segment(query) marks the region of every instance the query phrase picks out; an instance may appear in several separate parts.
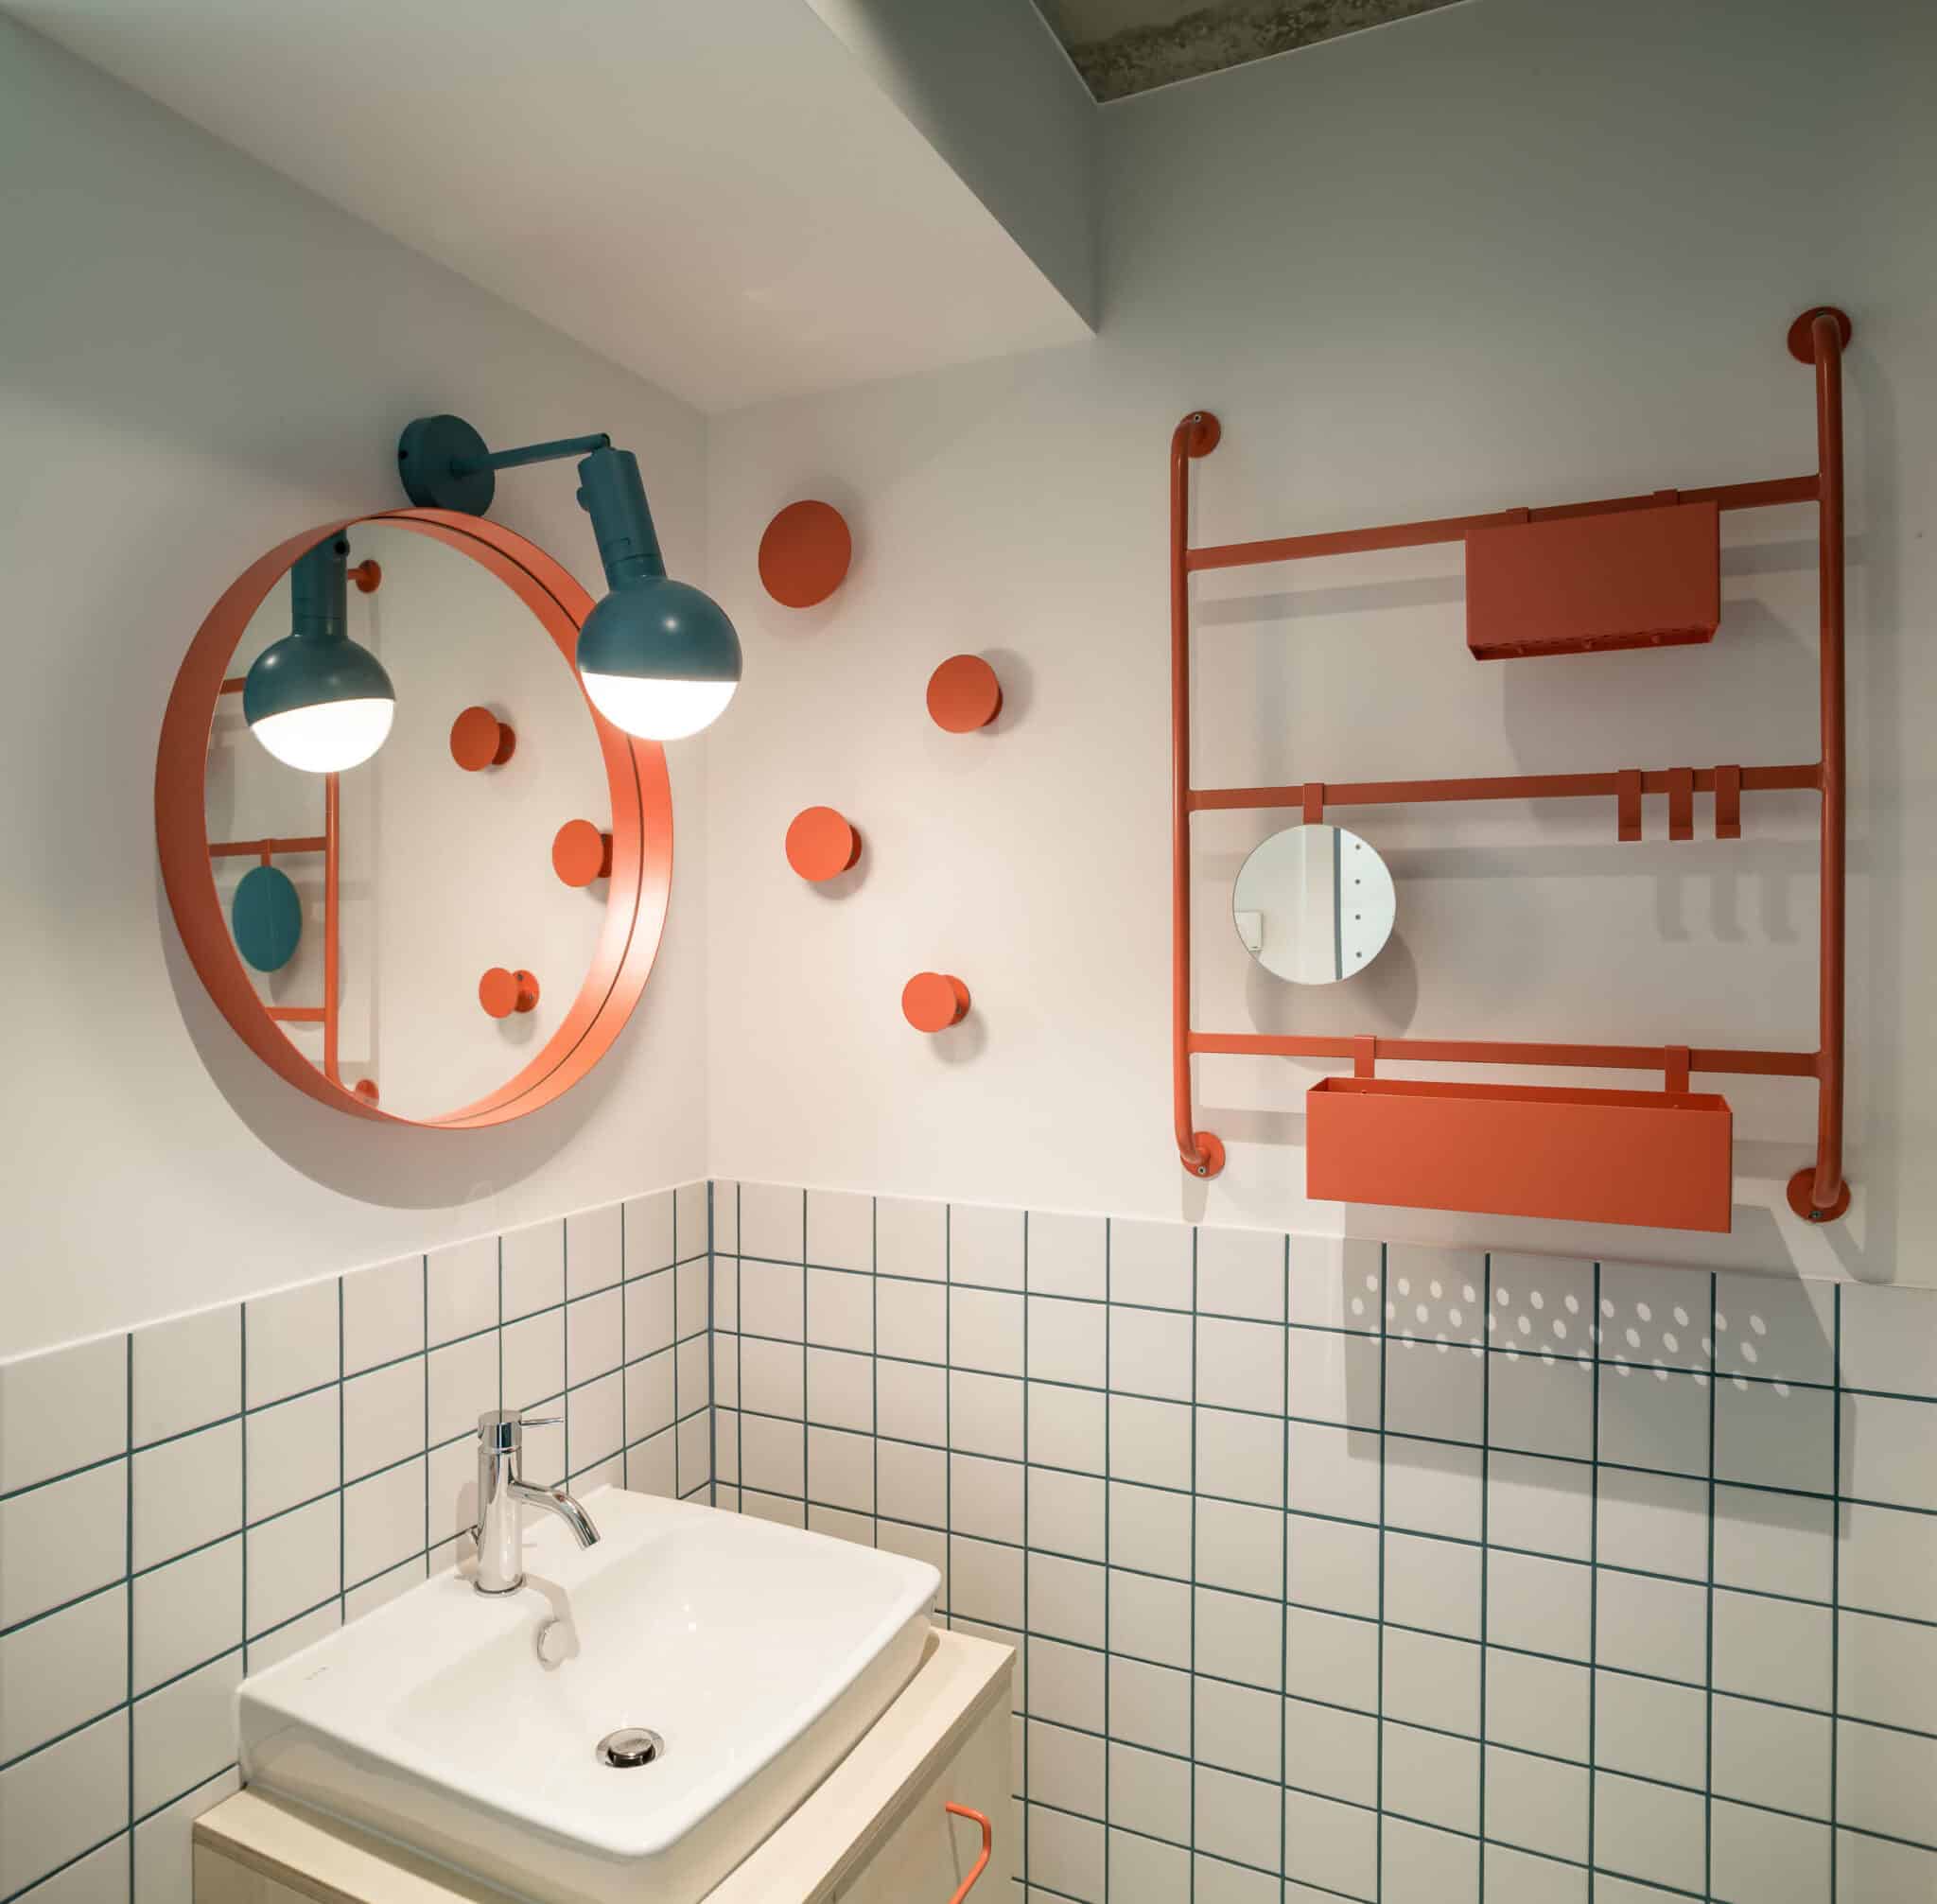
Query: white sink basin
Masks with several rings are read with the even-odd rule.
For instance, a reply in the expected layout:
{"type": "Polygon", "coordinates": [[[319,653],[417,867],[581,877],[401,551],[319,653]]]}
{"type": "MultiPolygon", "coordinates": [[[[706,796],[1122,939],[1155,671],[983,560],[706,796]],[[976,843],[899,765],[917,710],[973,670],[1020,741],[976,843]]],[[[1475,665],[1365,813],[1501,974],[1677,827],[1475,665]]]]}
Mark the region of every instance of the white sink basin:
{"type": "Polygon", "coordinates": [[[465,1573],[447,1572],[240,1686],[238,1721],[244,1780],[366,1826],[507,1890],[541,1900],[696,1904],[803,1800],[898,1694],[917,1668],[939,1576],[926,1563],[732,1514],[606,1488],[585,1500],[602,1539],[583,1552],[553,1517],[526,1513],[527,1589],[498,1599],[476,1594],[465,1573]],[[650,1728],[666,1745],[655,1763],[619,1770],[596,1753],[605,1736],[625,1727],[650,1728]],[[539,1630],[557,1617],[546,1650],[567,1655],[548,1666],[539,1656],[539,1630]]]}

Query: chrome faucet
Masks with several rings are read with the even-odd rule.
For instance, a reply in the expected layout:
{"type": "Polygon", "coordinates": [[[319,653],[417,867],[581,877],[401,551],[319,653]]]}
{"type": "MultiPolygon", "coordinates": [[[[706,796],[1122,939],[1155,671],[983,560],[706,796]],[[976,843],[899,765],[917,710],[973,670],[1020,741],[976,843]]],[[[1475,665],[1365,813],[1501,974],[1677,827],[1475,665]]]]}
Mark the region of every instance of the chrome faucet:
{"type": "Polygon", "coordinates": [[[490,1410],[479,1419],[478,1494],[479,1520],[474,1531],[479,1546],[475,1587],[479,1593],[497,1595],[515,1592],[525,1585],[522,1559],[522,1506],[528,1505],[556,1515],[569,1527],[581,1549],[595,1545],[601,1536],[580,1503],[562,1488],[555,1491],[528,1485],[517,1473],[525,1426],[555,1424],[558,1418],[528,1419],[516,1410],[490,1410]]]}

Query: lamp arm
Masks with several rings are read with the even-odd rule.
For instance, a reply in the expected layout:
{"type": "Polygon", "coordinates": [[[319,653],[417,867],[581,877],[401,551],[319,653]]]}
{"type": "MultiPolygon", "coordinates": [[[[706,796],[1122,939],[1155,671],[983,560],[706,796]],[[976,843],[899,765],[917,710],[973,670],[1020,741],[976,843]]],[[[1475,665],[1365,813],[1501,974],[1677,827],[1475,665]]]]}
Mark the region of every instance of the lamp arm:
{"type": "Polygon", "coordinates": [[[453,460],[450,467],[452,475],[462,476],[482,471],[519,467],[540,463],[580,457],[610,446],[610,436],[604,432],[579,437],[550,441],[475,457],[453,460]]]}

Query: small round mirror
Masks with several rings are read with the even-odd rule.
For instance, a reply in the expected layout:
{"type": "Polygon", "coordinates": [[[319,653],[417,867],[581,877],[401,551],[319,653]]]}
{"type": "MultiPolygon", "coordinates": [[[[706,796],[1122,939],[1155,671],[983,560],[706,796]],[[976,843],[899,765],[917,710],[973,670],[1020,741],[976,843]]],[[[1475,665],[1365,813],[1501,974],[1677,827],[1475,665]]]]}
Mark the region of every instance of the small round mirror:
{"type": "Polygon", "coordinates": [[[1332,983],[1357,973],[1383,949],[1394,924],[1396,900],[1392,876],[1378,852],[1355,833],[1325,823],[1286,828],[1265,840],[1248,857],[1233,886],[1231,917],[1242,944],[1257,962],[1279,978],[1308,985],[1332,983]]]}

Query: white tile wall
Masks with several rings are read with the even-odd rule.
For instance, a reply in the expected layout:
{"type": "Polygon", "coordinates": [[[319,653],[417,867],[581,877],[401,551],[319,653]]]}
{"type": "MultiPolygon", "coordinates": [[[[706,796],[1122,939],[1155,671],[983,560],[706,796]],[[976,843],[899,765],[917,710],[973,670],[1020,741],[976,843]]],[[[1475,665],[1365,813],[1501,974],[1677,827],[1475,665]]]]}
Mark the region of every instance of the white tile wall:
{"type": "MultiPolygon", "coordinates": [[[[540,1476],[705,1495],[712,1483],[707,1187],[691,1185],[393,1263],[0,1366],[0,1900],[49,1904],[189,1904],[188,1831],[194,1816],[235,1789],[232,1694],[244,1672],[274,1662],[448,1563],[472,1511],[475,1415],[506,1396],[565,1413],[565,1426],[532,1436],[529,1466],[540,1476]]],[[[823,1462],[830,1478],[857,1499],[873,1479],[872,1433],[843,1435],[823,1462]]]]}
{"type": "Polygon", "coordinates": [[[866,1255],[864,1199],[768,1185],[717,1184],[714,1272],[720,1503],[929,1558],[943,1568],[946,1616],[1022,1646],[1015,1789],[1025,1809],[1026,1897],[1106,1904],[1911,1904],[1937,1885],[1937,1294],[882,1199],[866,1255]]]}

